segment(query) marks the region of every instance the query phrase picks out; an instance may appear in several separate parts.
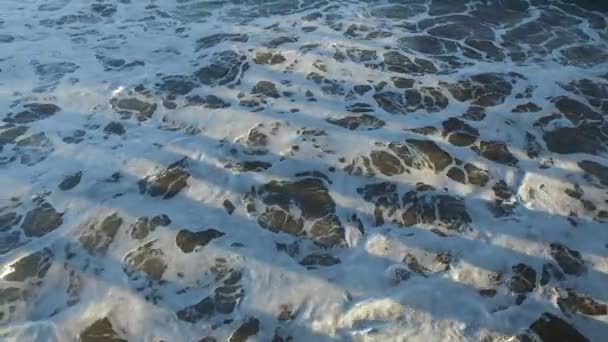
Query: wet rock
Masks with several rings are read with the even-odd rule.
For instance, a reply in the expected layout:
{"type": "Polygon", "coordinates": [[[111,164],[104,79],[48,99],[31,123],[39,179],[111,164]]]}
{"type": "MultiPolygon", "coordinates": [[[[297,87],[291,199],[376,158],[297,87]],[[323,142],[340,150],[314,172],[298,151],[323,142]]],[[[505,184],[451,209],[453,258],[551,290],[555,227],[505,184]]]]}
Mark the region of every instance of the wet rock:
{"type": "Polygon", "coordinates": [[[468,146],[472,144],[476,141],[479,136],[478,130],[471,126],[467,124],[463,121],[457,118],[450,118],[442,123],[443,129],[443,136],[447,138],[449,142],[456,146],[468,146]]]}
{"type": "Polygon", "coordinates": [[[355,85],[353,88],[353,89],[358,95],[362,96],[371,90],[372,90],[372,87],[368,85],[355,85]]]}
{"type": "Polygon", "coordinates": [[[451,179],[460,183],[465,184],[467,183],[465,173],[460,168],[456,167],[451,167],[453,168],[449,169],[446,175],[451,179]]]}
{"type": "Polygon", "coordinates": [[[186,322],[195,323],[201,320],[209,318],[215,313],[215,304],[213,299],[209,297],[206,297],[199,302],[191,306],[186,307],[176,312],[177,318],[181,320],[186,322]]]}
{"type": "Polygon", "coordinates": [[[304,227],[304,220],[301,218],[296,219],[287,212],[283,210],[270,208],[259,216],[257,222],[263,228],[271,231],[277,233],[282,231],[295,236],[301,236],[305,234],[304,227]]]}
{"type": "Polygon", "coordinates": [[[512,112],[517,113],[533,112],[532,113],[538,112],[542,110],[542,108],[532,102],[526,102],[528,103],[518,105],[512,109],[512,112]]]}
{"type": "Polygon", "coordinates": [[[415,81],[414,79],[410,79],[399,77],[392,77],[391,80],[392,81],[394,86],[399,89],[409,89],[414,87],[415,81]]]}
{"type": "Polygon", "coordinates": [[[18,214],[15,212],[10,212],[6,213],[0,214],[0,232],[4,232],[9,230],[11,229],[18,224],[21,220],[22,216],[18,214]]]}
{"type": "Polygon", "coordinates": [[[525,264],[522,263],[512,266],[513,275],[508,282],[508,286],[509,290],[517,294],[522,294],[533,291],[536,286],[536,271],[531,267],[525,264]]]}
{"type": "Polygon", "coordinates": [[[420,193],[413,191],[404,196],[403,200],[404,210],[402,214],[402,220],[404,225],[409,226],[420,224],[432,225],[436,228],[444,228],[450,231],[461,232],[467,230],[472,221],[466,209],[465,201],[461,198],[449,195],[426,193],[420,193]]]}
{"type": "Polygon", "coordinates": [[[234,170],[238,172],[260,172],[265,170],[271,167],[272,165],[271,163],[262,161],[238,161],[240,162],[230,163],[226,164],[225,167],[234,170]]]}
{"type": "Polygon", "coordinates": [[[453,161],[453,159],[449,153],[442,149],[434,142],[430,140],[408,139],[403,144],[390,143],[388,147],[398,157],[402,160],[405,165],[419,170],[428,169],[435,171],[435,173],[439,173],[449,166],[453,161]]]}
{"type": "Polygon", "coordinates": [[[571,275],[580,275],[586,271],[586,267],[579,252],[575,250],[571,249],[564,245],[559,243],[550,243],[550,254],[553,258],[558,264],[565,273],[571,275]]]}
{"type": "Polygon", "coordinates": [[[274,53],[267,51],[258,51],[253,59],[254,63],[259,64],[263,64],[274,65],[284,63],[286,60],[284,56],[280,53],[274,53]]]}
{"type": "Polygon", "coordinates": [[[481,169],[470,163],[466,163],[464,166],[467,175],[467,179],[469,183],[474,185],[481,186],[485,186],[489,180],[488,171],[481,169]]]}
{"type": "Polygon", "coordinates": [[[608,186],[608,167],[596,162],[588,160],[584,160],[579,162],[578,161],[578,165],[586,174],[591,176],[598,180],[603,186],[608,186]]]}
{"type": "Polygon", "coordinates": [[[273,98],[279,98],[280,96],[275,84],[269,81],[258,81],[252,90],[252,94],[257,95],[261,95],[273,98]]]}
{"type": "Polygon", "coordinates": [[[542,275],[540,280],[540,284],[543,286],[548,284],[551,279],[552,278],[558,281],[561,281],[565,279],[564,275],[554,264],[550,263],[544,263],[543,266],[542,271],[542,275]]]}
{"type": "Polygon", "coordinates": [[[386,92],[377,93],[372,96],[376,102],[382,109],[391,114],[403,114],[407,113],[404,101],[403,95],[399,93],[388,91],[384,91],[386,92]]]}
{"type": "Polygon", "coordinates": [[[370,11],[371,15],[377,17],[382,18],[393,19],[397,20],[410,18],[426,11],[426,7],[422,5],[418,4],[409,4],[405,5],[390,5],[375,7],[370,11]]]}
{"type": "Polygon", "coordinates": [[[344,81],[340,81],[327,78],[315,72],[313,72],[307,75],[306,79],[312,81],[316,84],[319,85],[324,94],[329,95],[344,95],[345,93],[344,85],[344,81]]]}
{"type": "Polygon", "coordinates": [[[18,230],[6,233],[0,233],[0,256],[14,250],[28,242],[26,241],[21,241],[21,234],[18,230]]]}
{"type": "Polygon", "coordinates": [[[594,316],[608,315],[608,307],[606,304],[600,303],[591,297],[584,295],[577,294],[573,289],[567,289],[565,294],[564,294],[557,299],[557,304],[563,312],[567,313],[570,312],[594,316]]]}
{"type": "Polygon", "coordinates": [[[383,174],[387,176],[399,175],[405,172],[406,170],[399,158],[391,153],[384,151],[372,151],[370,155],[371,161],[375,168],[383,174]]]}
{"type": "Polygon", "coordinates": [[[213,240],[217,239],[225,235],[225,233],[212,228],[201,231],[194,232],[184,229],[180,230],[176,236],[176,245],[185,253],[189,253],[193,251],[197,247],[201,247],[205,246],[213,240]]]}
{"type": "Polygon", "coordinates": [[[182,309],[177,312],[178,319],[191,323],[195,323],[201,320],[211,318],[215,313],[228,314],[232,313],[245,294],[240,282],[242,278],[242,274],[239,270],[225,269],[225,265],[220,265],[222,269],[217,275],[218,279],[223,279],[223,283],[213,291],[213,296],[206,297],[197,303],[182,309]]]}
{"type": "Polygon", "coordinates": [[[180,193],[178,192],[187,186],[187,181],[191,174],[185,169],[186,160],[184,159],[172,164],[166,169],[160,171],[155,174],[146,177],[138,182],[140,193],[146,193],[153,197],[157,197],[162,196],[163,199],[169,199],[180,193]]]}
{"type": "Polygon", "coordinates": [[[242,75],[248,68],[247,57],[239,54],[233,51],[229,50],[225,51],[214,53],[211,58],[209,65],[203,67],[197,70],[194,74],[202,84],[209,86],[233,85],[238,84],[242,75]]]}
{"type": "Polygon", "coordinates": [[[195,88],[197,87],[197,80],[193,76],[187,75],[188,76],[180,75],[169,75],[161,78],[161,82],[155,85],[162,92],[167,93],[170,95],[185,95],[191,92],[195,88]]]}
{"type": "Polygon", "coordinates": [[[516,74],[484,73],[472,76],[467,80],[462,80],[454,84],[439,83],[446,87],[453,97],[462,102],[469,101],[473,101],[471,104],[484,107],[502,104],[511,93],[513,88],[511,81],[515,81],[522,78],[523,76],[516,74]]]}
{"type": "Polygon", "coordinates": [[[8,121],[19,124],[24,124],[46,119],[52,116],[61,110],[61,108],[54,104],[46,103],[30,103],[23,106],[25,110],[18,113],[13,117],[3,121],[8,121]]]}
{"type": "Polygon", "coordinates": [[[423,59],[415,58],[414,61],[410,60],[407,56],[403,55],[396,51],[388,51],[383,56],[385,65],[387,70],[389,71],[406,74],[416,74],[433,73],[437,72],[437,70],[433,63],[423,59]]]}
{"type": "Polygon", "coordinates": [[[251,317],[244,322],[240,327],[235,330],[229,338],[229,342],[245,342],[249,338],[256,335],[259,331],[260,327],[260,323],[258,319],[251,317]]]}
{"type": "Polygon", "coordinates": [[[167,265],[163,258],[164,254],[162,250],[154,247],[156,241],[154,240],[138,247],[134,250],[129,252],[124,258],[124,263],[127,265],[122,269],[132,282],[136,282],[140,281],[139,272],[145,274],[150,279],[154,281],[160,281],[167,268],[167,265]]]}
{"type": "Polygon", "coordinates": [[[123,220],[116,212],[104,218],[105,219],[98,224],[95,220],[85,227],[79,239],[84,249],[91,255],[104,255],[113,241],[117,233],[123,222],[123,220]]]}
{"type": "Polygon", "coordinates": [[[84,342],[128,342],[128,340],[121,337],[121,335],[114,328],[110,321],[107,317],[98,320],[93,323],[82,331],[79,336],[79,341],[84,342]]]}
{"type": "Polygon", "coordinates": [[[0,146],[4,145],[5,144],[11,144],[15,142],[17,138],[18,138],[27,132],[28,128],[27,126],[13,126],[15,127],[11,127],[6,130],[1,132],[0,135],[0,146]]]}
{"type": "Polygon", "coordinates": [[[593,111],[590,107],[578,101],[564,96],[561,96],[553,100],[556,107],[560,112],[564,114],[566,118],[575,124],[579,124],[584,120],[602,120],[602,116],[598,113],[593,111]]]}
{"type": "Polygon", "coordinates": [[[26,214],[21,226],[22,229],[26,237],[41,237],[58,228],[63,223],[63,213],[58,213],[51,204],[47,202],[42,202],[35,208],[31,210],[26,214]]]}
{"type": "Polygon", "coordinates": [[[508,149],[505,143],[496,141],[481,141],[479,147],[475,149],[481,156],[489,160],[494,161],[498,163],[510,166],[516,167],[519,161],[514,157],[508,149]]]}
{"type": "Polygon", "coordinates": [[[346,128],[350,130],[373,130],[381,128],[385,125],[384,121],[372,115],[366,114],[356,116],[348,116],[340,118],[328,118],[327,121],[328,122],[338,126],[346,128]]]}
{"type": "Polygon", "coordinates": [[[410,36],[404,37],[399,39],[399,43],[405,47],[421,53],[437,55],[453,53],[458,50],[458,46],[455,42],[427,35],[419,35],[417,36],[410,36]]]}
{"type": "Polygon", "coordinates": [[[35,134],[33,134],[16,142],[14,150],[19,158],[20,164],[28,166],[33,166],[45,160],[54,150],[53,144],[43,131],[35,134]]]}
{"type": "Polygon", "coordinates": [[[232,202],[229,200],[227,199],[223,201],[223,206],[229,215],[232,215],[236,208],[232,202]]]}
{"type": "Polygon", "coordinates": [[[574,326],[562,319],[550,313],[544,312],[541,317],[531,324],[532,325],[528,328],[544,342],[563,341],[576,342],[588,342],[589,340],[577,330],[574,326]]]}
{"type": "Polygon", "coordinates": [[[162,226],[163,227],[170,225],[171,221],[169,217],[165,214],[161,214],[153,217],[151,220],[147,216],[141,217],[130,227],[129,231],[132,238],[140,240],[145,238],[158,227],[162,226]]]}
{"type": "Polygon", "coordinates": [[[196,51],[213,47],[221,43],[226,41],[233,42],[247,42],[249,37],[245,34],[237,34],[219,33],[215,34],[209,35],[199,39],[196,42],[196,51]]]}
{"type": "Polygon", "coordinates": [[[114,121],[109,123],[104,127],[104,132],[109,134],[122,135],[126,133],[126,131],[123,125],[119,122],[114,121]]]}
{"type": "Polygon", "coordinates": [[[593,123],[583,123],[575,127],[562,127],[544,133],[543,137],[548,149],[552,152],[563,154],[580,153],[597,154],[606,151],[606,146],[608,139],[606,139],[604,131],[608,128],[608,124],[604,125],[593,123]]]}
{"type": "Polygon", "coordinates": [[[608,57],[608,53],[602,48],[598,46],[590,45],[580,45],[568,47],[560,52],[564,58],[564,63],[581,67],[592,67],[605,62],[608,57]]]}
{"type": "Polygon", "coordinates": [[[280,46],[281,45],[289,43],[294,43],[298,41],[298,38],[294,37],[283,36],[273,39],[266,44],[269,48],[276,48],[280,46]]]}
{"type": "Polygon", "coordinates": [[[320,266],[330,266],[341,263],[340,259],[326,253],[314,253],[306,256],[300,261],[301,265],[309,267],[320,266]]]}
{"type": "Polygon", "coordinates": [[[126,98],[111,98],[110,103],[115,111],[125,116],[125,118],[128,118],[134,114],[139,121],[144,121],[150,118],[156,110],[158,106],[154,103],[145,102],[137,98],[133,97],[126,98]]]}
{"type": "Polygon", "coordinates": [[[67,191],[72,189],[77,186],[80,182],[82,177],[82,172],[80,171],[73,174],[65,177],[59,185],[58,188],[63,191],[67,191]]]}
{"type": "Polygon", "coordinates": [[[53,259],[53,254],[51,250],[47,248],[37,251],[24,257],[10,265],[11,272],[3,276],[1,279],[7,281],[22,282],[30,278],[36,278],[40,279],[44,278],[52,263],[53,259]]]}
{"type": "Polygon", "coordinates": [[[258,191],[264,203],[269,206],[276,205],[288,211],[292,203],[299,207],[305,219],[314,219],[324,217],[334,212],[335,208],[335,203],[328,193],[328,189],[323,181],[313,178],[307,178],[293,182],[283,181],[272,181],[262,186],[258,191]]]}
{"type": "Polygon", "coordinates": [[[214,95],[210,95],[204,96],[194,95],[196,96],[190,96],[186,98],[186,105],[194,105],[209,109],[218,109],[230,107],[230,103],[229,103],[218,97],[214,95]]]}

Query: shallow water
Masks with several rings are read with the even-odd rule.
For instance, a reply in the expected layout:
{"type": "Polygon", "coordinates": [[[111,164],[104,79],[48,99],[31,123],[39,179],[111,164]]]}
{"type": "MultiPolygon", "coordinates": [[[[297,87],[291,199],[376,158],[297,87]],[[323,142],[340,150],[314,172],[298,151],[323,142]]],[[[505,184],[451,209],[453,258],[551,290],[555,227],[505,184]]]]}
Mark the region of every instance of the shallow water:
{"type": "Polygon", "coordinates": [[[598,0],[485,0],[321,1],[317,0],[147,1],[0,0],[0,257],[0,336],[6,341],[327,341],[523,341],[534,336],[544,341],[603,341],[608,335],[608,85],[608,7],[598,0]]]}

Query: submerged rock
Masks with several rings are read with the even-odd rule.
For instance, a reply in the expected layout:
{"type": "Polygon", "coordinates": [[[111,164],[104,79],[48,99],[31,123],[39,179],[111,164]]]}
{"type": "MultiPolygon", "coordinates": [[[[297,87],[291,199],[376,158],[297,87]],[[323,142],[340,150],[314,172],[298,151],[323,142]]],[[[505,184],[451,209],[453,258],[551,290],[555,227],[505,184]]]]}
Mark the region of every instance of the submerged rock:
{"type": "Polygon", "coordinates": [[[54,257],[53,252],[47,248],[46,248],[25,256],[10,265],[11,271],[3,276],[2,280],[8,281],[21,282],[25,281],[30,278],[36,278],[41,279],[45,277],[53,261],[54,257]]]}
{"type": "Polygon", "coordinates": [[[94,220],[84,228],[79,240],[87,252],[92,255],[104,255],[113,241],[117,233],[123,222],[123,219],[116,213],[106,216],[100,224],[94,220]]]}
{"type": "Polygon", "coordinates": [[[578,251],[571,249],[564,245],[559,243],[550,243],[550,254],[553,258],[558,264],[565,273],[571,275],[580,275],[586,271],[586,267],[581,255],[578,251]]]}

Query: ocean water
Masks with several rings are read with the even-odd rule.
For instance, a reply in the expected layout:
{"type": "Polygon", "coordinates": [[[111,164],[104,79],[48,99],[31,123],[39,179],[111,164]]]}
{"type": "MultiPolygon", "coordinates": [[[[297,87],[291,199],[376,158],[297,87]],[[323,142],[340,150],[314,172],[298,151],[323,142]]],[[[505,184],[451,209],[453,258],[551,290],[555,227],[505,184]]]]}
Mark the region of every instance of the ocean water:
{"type": "Polygon", "coordinates": [[[21,0],[0,0],[0,271],[0,341],[488,341],[607,341],[608,335],[608,8],[605,1],[577,0],[228,0],[21,0]]]}

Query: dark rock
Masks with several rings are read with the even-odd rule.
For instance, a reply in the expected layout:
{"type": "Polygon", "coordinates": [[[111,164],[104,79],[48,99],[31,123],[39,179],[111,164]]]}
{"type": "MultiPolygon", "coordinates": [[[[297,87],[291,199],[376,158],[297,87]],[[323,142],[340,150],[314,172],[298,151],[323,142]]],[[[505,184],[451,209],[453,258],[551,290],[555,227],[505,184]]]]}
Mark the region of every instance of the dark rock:
{"type": "Polygon", "coordinates": [[[127,265],[122,268],[131,281],[137,282],[140,278],[138,274],[142,273],[146,275],[146,278],[155,281],[161,281],[163,275],[167,268],[167,265],[163,258],[164,254],[162,250],[158,248],[153,248],[156,241],[152,241],[138,247],[134,250],[128,253],[124,258],[124,263],[127,265]]]}
{"type": "Polygon", "coordinates": [[[269,162],[257,161],[239,161],[239,162],[227,164],[225,167],[239,172],[260,172],[269,168],[273,165],[269,162]]]}
{"type": "Polygon", "coordinates": [[[153,175],[146,177],[138,182],[140,193],[148,193],[150,196],[155,197],[162,196],[165,200],[174,197],[181,190],[187,186],[187,181],[191,174],[185,169],[185,160],[181,160],[171,165],[166,169],[159,172],[153,175]]]}
{"type": "Polygon", "coordinates": [[[0,232],[4,232],[7,231],[11,229],[18,224],[21,220],[22,216],[18,214],[15,212],[7,212],[9,213],[0,214],[0,232]]]}
{"type": "Polygon", "coordinates": [[[550,254],[553,258],[558,264],[565,273],[571,275],[580,275],[586,271],[586,267],[579,252],[571,249],[564,245],[559,243],[550,243],[550,254]]]}
{"type": "Polygon", "coordinates": [[[442,123],[443,129],[443,136],[447,138],[449,142],[456,146],[468,146],[472,144],[476,141],[479,136],[478,130],[459,119],[452,117],[442,123]]]}
{"type": "Polygon", "coordinates": [[[405,165],[418,169],[422,169],[427,168],[435,171],[435,173],[439,173],[449,166],[454,161],[450,154],[441,148],[434,142],[430,140],[411,139],[407,139],[404,144],[389,144],[389,149],[403,161],[405,165]]]}
{"type": "Polygon", "coordinates": [[[109,133],[107,134],[123,135],[126,131],[123,125],[119,122],[114,121],[107,124],[104,128],[104,132],[109,133]]]}
{"type": "Polygon", "coordinates": [[[5,144],[11,144],[15,142],[17,138],[18,138],[24,134],[25,134],[29,127],[25,126],[14,126],[0,133],[0,146],[4,145],[5,144]]]}
{"type": "Polygon", "coordinates": [[[226,41],[235,42],[247,42],[249,37],[245,34],[235,34],[221,33],[217,33],[201,38],[196,41],[196,51],[213,47],[221,43],[226,41]]]}
{"type": "Polygon", "coordinates": [[[515,167],[519,162],[511,153],[508,149],[505,143],[497,141],[481,141],[479,147],[477,151],[481,156],[487,159],[506,165],[515,167]]]}
{"type": "Polygon", "coordinates": [[[277,89],[275,84],[269,81],[258,81],[252,90],[252,94],[257,95],[261,95],[274,98],[279,98],[280,96],[277,89]]]}
{"type": "Polygon", "coordinates": [[[144,121],[150,118],[157,109],[157,105],[154,103],[148,103],[140,100],[136,98],[113,98],[109,101],[115,111],[121,114],[129,116],[135,114],[139,121],[144,121]]]}
{"type": "Polygon", "coordinates": [[[531,112],[533,113],[538,112],[542,110],[542,108],[532,102],[526,102],[528,103],[518,105],[512,109],[512,112],[517,113],[531,112]]]}
{"type": "Polygon", "coordinates": [[[208,109],[218,109],[230,107],[230,103],[227,102],[217,96],[213,95],[202,96],[197,95],[193,96],[190,96],[186,98],[187,105],[192,105],[201,106],[208,109]]]}
{"type": "Polygon", "coordinates": [[[465,201],[461,198],[448,195],[434,194],[419,194],[413,192],[404,196],[404,211],[402,215],[403,223],[407,226],[411,226],[417,224],[425,224],[432,225],[454,231],[461,232],[467,229],[472,221],[466,209],[465,201]]]}
{"type": "Polygon", "coordinates": [[[446,175],[451,179],[457,182],[464,184],[466,184],[466,176],[464,172],[460,168],[456,167],[451,167],[453,168],[449,169],[446,175]]]}
{"type": "Polygon", "coordinates": [[[201,246],[205,246],[213,240],[217,239],[225,235],[225,233],[212,228],[197,232],[193,232],[185,229],[180,230],[176,236],[176,245],[185,253],[189,253],[193,251],[196,247],[201,246]]]}
{"type": "Polygon", "coordinates": [[[415,79],[408,79],[400,77],[392,77],[391,80],[396,88],[403,89],[409,89],[413,87],[415,83],[415,79]]]}
{"type": "Polygon", "coordinates": [[[82,172],[79,171],[74,174],[65,177],[62,181],[58,186],[60,190],[67,191],[75,187],[80,183],[82,175],[82,172]]]}
{"type": "Polygon", "coordinates": [[[405,168],[401,162],[400,159],[391,153],[384,151],[371,151],[370,157],[372,164],[383,174],[387,176],[399,175],[405,172],[405,168]]]}
{"type": "Polygon", "coordinates": [[[191,92],[197,85],[196,79],[192,76],[176,75],[169,75],[161,78],[161,83],[155,85],[161,91],[169,94],[170,95],[185,95],[191,92]]]}
{"type": "Polygon", "coordinates": [[[48,118],[52,116],[61,110],[61,108],[54,104],[42,103],[32,103],[22,106],[26,109],[24,111],[20,112],[13,117],[9,119],[5,119],[5,121],[9,121],[15,123],[21,124],[34,122],[48,118]]]}
{"type": "Polygon", "coordinates": [[[97,222],[93,222],[86,227],[80,236],[79,240],[87,252],[92,255],[104,255],[113,241],[117,233],[123,222],[123,219],[116,213],[108,216],[98,225],[97,222]]]}
{"type": "Polygon", "coordinates": [[[260,327],[260,323],[258,319],[251,317],[244,322],[240,327],[235,330],[229,338],[229,342],[245,342],[248,338],[256,335],[259,331],[260,327]]]}
{"type": "Polygon", "coordinates": [[[339,118],[329,118],[326,120],[330,123],[346,128],[350,130],[373,130],[378,129],[384,126],[385,122],[379,119],[374,116],[367,114],[356,116],[350,116],[339,118]]]}
{"type": "Polygon", "coordinates": [[[600,303],[588,296],[578,294],[572,289],[567,289],[567,294],[564,296],[560,296],[557,300],[557,304],[563,312],[568,313],[568,312],[579,313],[592,316],[599,316],[608,314],[608,307],[606,304],[600,303]]]}
{"type": "Polygon", "coordinates": [[[234,212],[236,208],[232,202],[229,200],[227,199],[223,201],[223,206],[230,216],[234,212]]]}
{"type": "Polygon", "coordinates": [[[489,180],[488,171],[481,169],[470,163],[466,163],[464,166],[467,176],[468,182],[474,185],[481,186],[485,186],[489,180]]]}
{"type": "Polygon", "coordinates": [[[47,202],[43,202],[27,213],[21,225],[21,227],[26,237],[41,237],[58,228],[63,223],[63,213],[57,212],[53,206],[47,202]]]}
{"type": "Polygon", "coordinates": [[[542,275],[540,280],[540,284],[543,286],[548,284],[551,279],[552,278],[558,281],[561,281],[565,279],[564,275],[554,264],[550,263],[545,263],[543,266],[542,271],[542,275]]]}
{"type": "Polygon", "coordinates": [[[276,205],[288,211],[292,203],[299,207],[305,219],[314,219],[324,217],[334,212],[335,208],[335,203],[328,193],[328,189],[324,183],[320,180],[312,178],[307,178],[293,182],[283,181],[272,181],[264,185],[259,189],[259,193],[264,203],[269,206],[276,205]]]}
{"type": "Polygon", "coordinates": [[[508,286],[509,290],[517,294],[522,294],[533,291],[536,286],[536,271],[531,267],[525,264],[521,263],[512,267],[513,274],[508,282],[508,286]]]}
{"type": "Polygon", "coordinates": [[[276,38],[269,41],[266,45],[271,48],[276,48],[280,46],[281,45],[288,43],[294,43],[298,41],[298,38],[294,37],[281,36],[281,37],[276,38]]]}
{"type": "Polygon", "coordinates": [[[587,174],[594,177],[603,185],[608,187],[608,167],[596,162],[588,160],[583,160],[578,163],[579,168],[581,168],[587,174]]]}
{"type": "Polygon", "coordinates": [[[341,263],[340,259],[326,253],[314,253],[308,255],[301,260],[300,264],[304,266],[330,266],[341,263]]]}
{"type": "Polygon", "coordinates": [[[259,64],[267,64],[271,65],[280,64],[286,61],[285,57],[282,54],[278,53],[273,54],[272,52],[264,51],[258,51],[253,59],[254,63],[259,64]]]}
{"type": "Polygon", "coordinates": [[[569,342],[586,342],[590,341],[570,324],[564,320],[550,313],[544,312],[541,317],[531,324],[529,329],[539,337],[541,341],[546,342],[568,341],[569,342]]]}
{"type": "Polygon", "coordinates": [[[128,340],[121,337],[119,333],[115,331],[112,324],[107,317],[98,320],[93,323],[82,331],[79,336],[79,341],[84,342],[128,342],[128,340]]]}
{"type": "Polygon", "coordinates": [[[209,86],[228,85],[233,85],[238,83],[243,74],[248,68],[247,57],[239,54],[233,51],[228,50],[213,54],[209,65],[203,67],[197,70],[194,74],[202,84],[209,86]]]}
{"type": "Polygon", "coordinates": [[[52,263],[53,259],[53,253],[50,249],[46,248],[28,255],[22,258],[10,265],[11,272],[2,276],[3,281],[22,282],[30,278],[36,277],[36,278],[40,279],[44,278],[52,263]]]}
{"type": "Polygon", "coordinates": [[[215,312],[215,303],[213,299],[209,297],[206,297],[199,302],[193,305],[184,308],[176,312],[177,318],[183,321],[191,323],[195,323],[203,319],[210,318],[215,312]]]}

